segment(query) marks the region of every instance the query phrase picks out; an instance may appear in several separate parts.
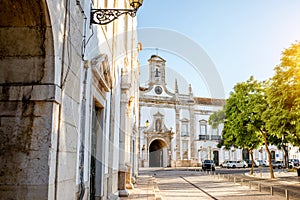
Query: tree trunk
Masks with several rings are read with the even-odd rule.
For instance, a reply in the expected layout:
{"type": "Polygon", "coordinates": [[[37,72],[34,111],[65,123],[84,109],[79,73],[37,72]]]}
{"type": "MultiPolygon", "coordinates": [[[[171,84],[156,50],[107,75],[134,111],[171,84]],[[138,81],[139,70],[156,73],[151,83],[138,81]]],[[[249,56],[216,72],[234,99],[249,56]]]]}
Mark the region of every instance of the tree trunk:
{"type": "Polygon", "coordinates": [[[271,155],[270,151],[268,147],[267,134],[265,131],[261,131],[262,134],[264,139],[265,145],[266,150],[268,155],[268,159],[270,171],[270,178],[273,179],[275,178],[272,164],[271,155]]]}
{"type": "Polygon", "coordinates": [[[288,165],[288,150],[286,145],[283,145],[284,155],[284,160],[285,168],[286,168],[290,167],[288,165]]]}
{"type": "Polygon", "coordinates": [[[252,163],[251,170],[250,171],[250,175],[253,175],[254,167],[255,163],[254,162],[253,152],[252,149],[250,150],[249,151],[252,163]]]}

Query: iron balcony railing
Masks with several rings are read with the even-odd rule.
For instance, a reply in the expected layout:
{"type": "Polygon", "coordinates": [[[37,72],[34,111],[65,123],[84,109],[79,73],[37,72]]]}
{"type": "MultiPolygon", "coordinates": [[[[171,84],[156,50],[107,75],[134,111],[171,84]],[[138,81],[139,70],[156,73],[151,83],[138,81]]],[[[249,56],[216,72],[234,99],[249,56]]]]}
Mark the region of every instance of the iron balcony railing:
{"type": "Polygon", "coordinates": [[[201,135],[200,133],[199,138],[199,140],[215,140],[220,141],[221,140],[221,136],[217,135],[201,135]]]}
{"type": "Polygon", "coordinates": [[[210,139],[209,135],[199,135],[199,140],[209,140],[210,139]]]}
{"type": "Polygon", "coordinates": [[[215,140],[220,141],[221,140],[221,136],[217,135],[211,135],[211,140],[215,140]]]}

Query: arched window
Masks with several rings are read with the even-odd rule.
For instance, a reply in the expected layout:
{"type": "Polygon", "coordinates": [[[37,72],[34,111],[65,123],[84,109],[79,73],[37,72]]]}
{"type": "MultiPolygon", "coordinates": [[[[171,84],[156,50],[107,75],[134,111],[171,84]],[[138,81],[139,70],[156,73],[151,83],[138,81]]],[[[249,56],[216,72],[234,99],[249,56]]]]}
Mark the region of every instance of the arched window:
{"type": "Polygon", "coordinates": [[[204,120],[200,120],[199,122],[200,130],[199,136],[199,140],[209,140],[209,135],[207,135],[207,121],[203,119],[204,120]]]}

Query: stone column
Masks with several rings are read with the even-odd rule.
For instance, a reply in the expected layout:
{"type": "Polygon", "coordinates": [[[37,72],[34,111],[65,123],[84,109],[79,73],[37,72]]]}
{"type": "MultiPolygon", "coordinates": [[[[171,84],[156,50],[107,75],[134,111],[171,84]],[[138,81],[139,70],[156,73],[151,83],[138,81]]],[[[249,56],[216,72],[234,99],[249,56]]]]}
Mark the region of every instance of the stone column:
{"type": "MultiPolygon", "coordinates": [[[[180,129],[179,131],[180,125],[180,111],[177,107],[175,111],[176,115],[176,138],[175,151],[176,149],[175,154],[175,162],[178,162],[176,161],[181,160],[180,145],[180,129]]],[[[175,165],[176,167],[176,164],[175,165]]]]}
{"type": "Polygon", "coordinates": [[[148,147],[149,145],[149,141],[148,134],[143,136],[145,136],[145,146],[144,161],[144,167],[149,167],[149,151],[148,147]]]}
{"type": "Polygon", "coordinates": [[[197,160],[198,154],[197,143],[196,139],[196,135],[195,130],[196,132],[195,125],[195,115],[194,108],[191,104],[190,107],[190,137],[191,147],[190,152],[191,150],[191,160],[197,160]]]}
{"type": "Polygon", "coordinates": [[[118,184],[119,196],[121,197],[125,197],[129,195],[128,191],[126,189],[126,177],[127,167],[125,163],[126,151],[125,152],[126,140],[126,134],[127,108],[129,97],[127,96],[129,96],[128,92],[131,86],[128,82],[128,74],[124,71],[122,71],[121,92],[120,116],[120,120],[119,141],[119,165],[118,180],[118,184]]]}
{"type": "Polygon", "coordinates": [[[126,174],[127,168],[125,164],[125,144],[126,140],[125,135],[126,135],[125,130],[125,121],[124,117],[126,114],[126,106],[127,102],[125,103],[121,99],[121,110],[120,108],[121,113],[120,121],[119,140],[119,165],[118,180],[118,184],[119,196],[123,197],[129,195],[128,191],[126,189],[126,174]]]}

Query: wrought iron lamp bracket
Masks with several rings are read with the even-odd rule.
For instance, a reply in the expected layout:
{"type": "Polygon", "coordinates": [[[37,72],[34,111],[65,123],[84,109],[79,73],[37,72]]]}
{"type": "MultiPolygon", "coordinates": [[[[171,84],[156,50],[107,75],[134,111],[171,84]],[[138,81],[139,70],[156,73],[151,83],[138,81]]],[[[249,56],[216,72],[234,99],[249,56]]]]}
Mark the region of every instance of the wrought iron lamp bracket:
{"type": "Polygon", "coordinates": [[[127,14],[131,16],[131,17],[135,17],[136,15],[137,9],[91,9],[91,18],[90,23],[92,24],[105,25],[113,21],[123,14],[127,14]]]}

